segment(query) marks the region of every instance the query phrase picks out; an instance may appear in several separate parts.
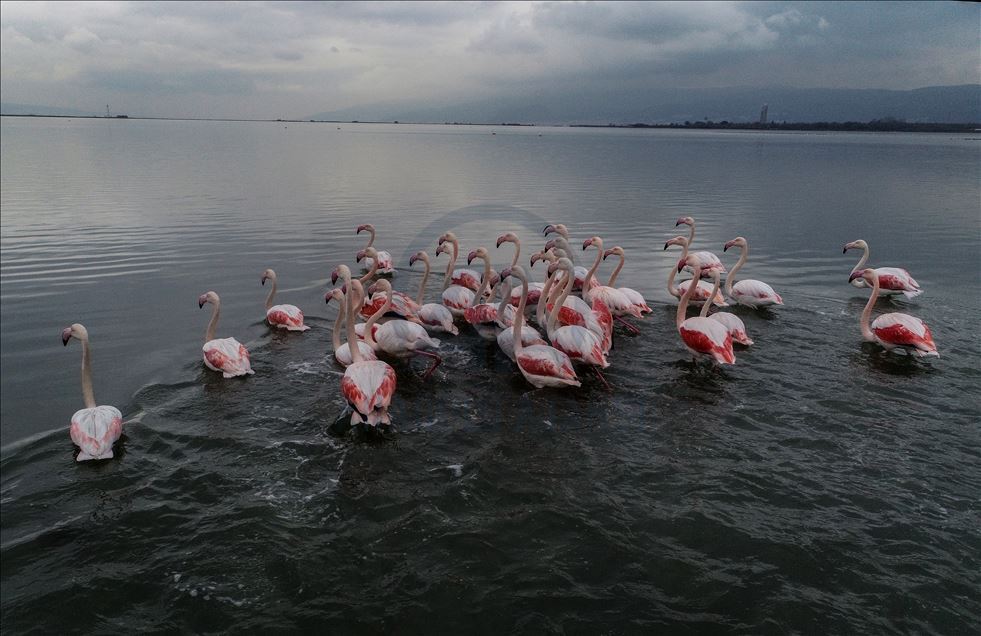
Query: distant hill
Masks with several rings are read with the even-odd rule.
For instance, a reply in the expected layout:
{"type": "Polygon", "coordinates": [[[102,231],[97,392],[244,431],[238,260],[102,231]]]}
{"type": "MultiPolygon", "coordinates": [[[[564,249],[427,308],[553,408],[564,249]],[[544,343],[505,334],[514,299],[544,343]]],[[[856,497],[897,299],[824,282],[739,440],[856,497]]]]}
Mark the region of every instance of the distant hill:
{"type": "Polygon", "coordinates": [[[784,87],[739,87],[708,89],[667,89],[655,91],[624,90],[600,93],[552,91],[478,102],[466,102],[434,107],[420,104],[372,104],[315,114],[308,118],[317,120],[426,122],[576,124],[678,123],[703,120],[742,122],[758,121],[762,104],[768,104],[768,120],[778,122],[865,121],[886,118],[917,122],[960,123],[981,122],[981,85],[968,85],[928,87],[905,91],[874,89],[803,89],[784,87]]]}
{"type": "Polygon", "coordinates": [[[7,115],[28,115],[51,116],[66,116],[87,117],[98,116],[96,113],[70,108],[37,105],[0,102],[0,114],[7,115]]]}

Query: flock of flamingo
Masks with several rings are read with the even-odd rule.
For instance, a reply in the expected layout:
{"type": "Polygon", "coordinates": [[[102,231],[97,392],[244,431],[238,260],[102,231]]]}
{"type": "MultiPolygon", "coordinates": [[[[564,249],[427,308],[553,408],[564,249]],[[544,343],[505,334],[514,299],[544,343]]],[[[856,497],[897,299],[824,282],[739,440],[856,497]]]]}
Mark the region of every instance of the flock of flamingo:
{"type": "MultiPolygon", "coordinates": [[[[455,336],[469,324],[481,337],[495,342],[529,383],[536,388],[581,386],[577,370],[590,369],[609,388],[601,370],[608,367],[616,322],[635,333],[640,333],[626,318],[639,318],[652,311],[641,294],[630,288],[613,286],[625,262],[625,251],[618,246],[605,249],[601,237],[587,238],[581,249],[596,248],[591,269],[575,265],[568,229],[562,224],[548,225],[543,232],[547,239],[543,249],[531,255],[529,266],[547,262],[545,282],[534,282],[518,263],[521,247],[518,237],[510,231],[497,238],[496,247],[513,242],[514,251],[510,266],[498,273],[491,268],[489,251],[482,246],[468,253],[467,266],[482,260],[482,271],[456,267],[460,243],[451,231],[439,237],[434,255],[449,254],[439,303],[424,303],[431,262],[424,250],[411,256],[409,267],[421,261],[425,270],[415,298],[395,289],[382,275],[396,271],[390,253],[374,248],[375,228],[367,223],[356,230],[371,235],[367,245],[355,255],[365,273],[357,279],[343,263],[332,270],[332,284],[343,283],[326,294],[325,302],[337,301],[340,307],[332,335],[334,359],[346,369],[339,388],[352,410],[350,424],[374,428],[391,426],[389,410],[397,384],[396,370],[381,358],[427,357],[433,361],[423,376],[427,379],[441,362],[434,333],[455,336]],[[595,276],[602,261],[611,256],[619,257],[619,263],[605,286],[595,276]]],[[[695,235],[695,219],[683,216],[675,225],[689,225],[689,235],[670,238],[663,247],[680,246],[682,256],[669,270],[667,289],[678,301],[676,325],[682,344],[695,358],[706,358],[713,364],[735,364],[733,344],[752,345],[743,322],[735,314],[710,309],[728,306],[730,302],[756,309],[783,304],[782,298],[764,281],[735,278],[748,259],[748,242],[741,236],[725,243],[724,251],[739,247],[741,254],[721,290],[721,275],[727,271],[718,256],[708,251],[689,251],[695,235]],[[676,274],[689,270],[692,278],[675,285],[676,274]],[[699,316],[687,317],[689,306],[701,306],[699,316]]],[[[871,311],[879,295],[918,296],[922,290],[906,270],[898,268],[864,268],[870,249],[864,240],[847,243],[842,250],[861,249],[864,253],[848,278],[852,285],[873,290],[860,318],[861,336],[889,350],[904,350],[915,356],[939,356],[928,326],[921,320],[903,313],[884,313],[870,323],[871,311]]],[[[71,417],[70,437],[80,449],[76,461],[111,458],[122,429],[122,415],[115,406],[97,406],[92,389],[88,331],[79,323],[62,330],[63,344],[77,338],[82,344],[82,387],[85,406],[71,417]]],[[[199,308],[210,303],[213,308],[203,347],[203,365],[227,378],[253,374],[248,349],[234,338],[216,338],[221,298],[210,290],[198,298],[199,308]]],[[[274,304],[277,274],[269,268],[262,273],[261,283],[271,282],[265,305],[268,325],[293,331],[308,331],[301,309],[291,304],[274,304]]]]}

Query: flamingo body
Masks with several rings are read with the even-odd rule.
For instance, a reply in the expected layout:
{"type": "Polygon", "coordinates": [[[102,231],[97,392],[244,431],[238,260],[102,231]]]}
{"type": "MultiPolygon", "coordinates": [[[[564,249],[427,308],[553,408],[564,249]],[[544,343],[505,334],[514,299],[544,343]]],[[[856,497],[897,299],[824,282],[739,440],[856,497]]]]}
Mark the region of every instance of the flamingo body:
{"type": "Polygon", "coordinates": [[[245,346],[232,337],[220,339],[214,339],[207,342],[202,346],[204,365],[212,370],[221,372],[225,378],[254,374],[250,364],[250,355],[245,346]]]}
{"type": "Polygon", "coordinates": [[[466,309],[472,306],[475,300],[475,290],[459,285],[451,285],[442,292],[443,304],[448,308],[454,316],[463,317],[466,309]]]}
{"type": "Polygon", "coordinates": [[[679,327],[679,332],[686,347],[692,354],[702,357],[709,357],[721,364],[732,364],[736,361],[732,346],[732,337],[726,328],[719,322],[708,318],[694,317],[686,319],[679,327]]]}
{"type": "MultiPolygon", "coordinates": [[[[377,251],[378,263],[378,268],[377,273],[382,274],[391,274],[395,271],[392,257],[390,253],[386,251],[377,251]]],[[[363,271],[369,271],[373,268],[374,259],[370,257],[364,257],[362,264],[363,271]]]]}
{"type": "Polygon", "coordinates": [[[480,286],[481,277],[477,272],[471,269],[460,268],[453,271],[451,278],[451,284],[461,286],[476,292],[480,286]]]}
{"type": "MultiPolygon", "coordinates": [[[[420,307],[411,297],[402,292],[393,291],[393,297],[391,306],[389,312],[394,313],[404,318],[414,318],[420,307]]],[[[375,293],[368,302],[364,303],[360,311],[362,317],[368,318],[384,305],[386,299],[386,295],[382,293],[375,293]]]]}
{"type": "Polygon", "coordinates": [[[631,304],[639,310],[641,314],[648,313],[652,313],[653,310],[647,305],[646,301],[640,293],[631,288],[623,287],[617,288],[617,290],[627,297],[631,304]]]}
{"type": "Polygon", "coordinates": [[[391,424],[388,411],[396,386],[396,375],[394,369],[383,361],[374,360],[357,362],[348,366],[341,381],[341,391],[347,401],[357,412],[368,425],[391,424]]]}
{"type": "Polygon", "coordinates": [[[772,305],[783,305],[782,297],[774,291],[770,285],[760,281],[752,279],[743,279],[736,282],[731,289],[731,297],[738,304],[756,308],[772,305]]]}
{"type": "Polygon", "coordinates": [[[722,324],[727,330],[732,337],[733,342],[747,346],[754,345],[753,340],[747,335],[744,323],[741,319],[733,314],[725,312],[718,312],[708,316],[708,318],[716,321],[722,324]]]}
{"type": "MultiPolygon", "coordinates": [[[[508,358],[515,362],[514,345],[514,336],[513,329],[509,328],[498,333],[496,338],[499,346],[508,358]]],[[[521,339],[523,347],[529,347],[533,345],[547,345],[548,343],[542,338],[540,333],[533,328],[526,325],[522,325],[521,332],[521,339]]]]}
{"type": "MultiPolygon", "coordinates": [[[[880,295],[897,295],[902,294],[909,298],[915,297],[923,293],[919,285],[906,269],[889,267],[874,268],[880,284],[880,295]]],[[[868,286],[863,278],[859,277],[851,281],[854,286],[864,289],[868,286]]]]}
{"type": "Polygon", "coordinates": [[[551,335],[552,345],[558,350],[564,353],[572,360],[605,368],[609,365],[602,347],[600,337],[584,327],[578,326],[564,326],[556,329],[551,335]]]}
{"type": "Polygon", "coordinates": [[[905,349],[917,357],[930,356],[940,357],[928,326],[920,319],[907,314],[894,312],[881,315],[872,322],[871,329],[875,341],[888,350],[899,348],[905,349]]]}
{"type": "Polygon", "coordinates": [[[112,406],[105,405],[77,410],[72,417],[69,431],[72,441],[81,449],[75,461],[108,459],[113,457],[112,445],[121,437],[122,427],[122,416],[120,411],[112,406]]]}
{"type": "MultiPolygon", "coordinates": [[[[544,287],[544,283],[533,282],[529,283],[527,304],[530,306],[538,304],[544,287]]],[[[519,304],[523,288],[522,284],[511,290],[510,299],[510,304],[516,308],[519,304]]]]}
{"type": "Polygon", "coordinates": [[[266,320],[272,326],[286,329],[290,331],[305,331],[311,328],[303,324],[304,317],[302,312],[298,307],[288,304],[281,304],[269,308],[266,313],[266,320]]]}
{"type": "Polygon", "coordinates": [[[458,335],[459,331],[453,321],[453,314],[447,306],[434,303],[428,303],[421,306],[417,313],[417,316],[425,328],[430,331],[440,331],[458,335]]]}
{"type": "Polygon", "coordinates": [[[381,351],[397,357],[409,357],[419,350],[437,348],[441,342],[437,339],[431,338],[426,330],[419,324],[403,320],[393,320],[380,326],[373,337],[381,351]]]}
{"type": "MultiPolygon", "coordinates": [[[[694,305],[700,305],[707,301],[711,298],[713,303],[717,306],[728,306],[721,292],[717,291],[713,298],[712,293],[712,285],[703,280],[699,280],[691,298],[690,303],[694,305]]],[[[691,284],[692,280],[687,280],[680,283],[677,288],[679,295],[684,295],[691,284]]]]}
{"type": "MultiPolygon", "coordinates": [[[[708,277],[712,271],[717,271],[721,274],[726,273],[726,269],[718,256],[711,252],[706,251],[690,252],[697,257],[702,264],[702,277],[708,277]]],[[[692,272],[691,266],[687,265],[683,268],[688,272],[692,272]]]]}
{"type": "MultiPolygon", "coordinates": [[[[334,356],[338,363],[346,367],[350,365],[353,361],[349,344],[345,342],[338,348],[334,352],[334,356]]],[[[357,345],[363,359],[369,361],[377,360],[376,354],[366,342],[359,340],[357,345]]]]}
{"type": "Polygon", "coordinates": [[[630,315],[638,318],[642,317],[641,309],[637,307],[621,292],[614,288],[602,285],[594,285],[584,292],[585,299],[592,302],[595,299],[599,298],[614,316],[630,315]]]}
{"type": "Polygon", "coordinates": [[[545,345],[534,345],[522,348],[516,356],[516,362],[525,378],[534,386],[538,388],[572,386],[582,386],[578,380],[568,355],[552,347],[545,345]]]}

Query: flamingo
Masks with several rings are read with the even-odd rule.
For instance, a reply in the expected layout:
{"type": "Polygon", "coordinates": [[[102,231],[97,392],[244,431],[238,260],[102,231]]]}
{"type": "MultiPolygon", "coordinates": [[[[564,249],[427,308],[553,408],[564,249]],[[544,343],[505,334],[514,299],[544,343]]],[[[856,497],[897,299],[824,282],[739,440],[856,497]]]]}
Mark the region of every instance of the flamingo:
{"type": "MultiPolygon", "coordinates": [[[[694,292],[694,286],[689,286],[682,298],[676,313],[676,325],[685,347],[696,357],[707,357],[721,364],[735,364],[735,357],[732,347],[732,337],[726,328],[722,323],[701,316],[685,319],[689,301],[694,292]]],[[[695,281],[701,277],[701,266],[697,255],[693,254],[687,257],[685,263],[681,263],[676,267],[679,271],[687,266],[692,268],[695,281]]]]}
{"type": "MultiPolygon", "coordinates": [[[[480,277],[478,273],[471,269],[453,269],[451,273],[451,284],[465,287],[473,291],[477,291],[480,285],[480,277]]],[[[438,248],[448,242],[452,247],[452,262],[454,267],[459,254],[459,241],[453,232],[446,232],[438,238],[438,248]]],[[[436,251],[438,256],[439,250],[436,251]]]]}
{"type": "MultiPolygon", "coordinates": [[[[388,251],[377,251],[376,255],[365,260],[361,267],[366,271],[370,270],[374,264],[377,264],[378,273],[385,275],[390,275],[395,273],[392,257],[388,251]]],[[[375,239],[376,233],[375,227],[371,224],[362,224],[357,227],[356,235],[364,231],[370,232],[370,238],[365,248],[372,247],[375,239]]]]}
{"type": "Polygon", "coordinates": [[[747,279],[734,282],[736,274],[744,264],[748,256],[748,244],[745,238],[739,237],[725,243],[724,252],[731,247],[736,246],[741,248],[741,255],[737,263],[726,278],[726,294],[738,304],[754,308],[766,307],[772,305],[783,305],[782,297],[767,284],[757,280],[747,279]]]}
{"type": "MultiPolygon", "coordinates": [[[[394,369],[384,361],[376,360],[366,360],[361,356],[360,347],[350,348],[352,356],[352,362],[346,369],[341,382],[341,393],[353,410],[351,417],[352,427],[363,422],[372,427],[379,425],[391,425],[391,419],[388,412],[397,381],[394,369]]],[[[338,269],[347,289],[352,290],[350,270],[342,264],[338,269]]],[[[356,309],[354,299],[355,294],[348,292],[346,316],[356,316],[356,309]]],[[[347,320],[347,343],[358,342],[354,329],[354,320],[347,320]]]]}
{"type": "Polygon", "coordinates": [[[431,358],[435,361],[422,377],[426,380],[443,360],[439,355],[427,350],[438,348],[440,341],[430,337],[426,330],[417,323],[404,320],[392,320],[380,326],[376,331],[372,329],[374,323],[389,310],[392,302],[392,290],[388,281],[383,279],[374,284],[377,290],[387,295],[384,305],[375,312],[366,324],[364,340],[376,353],[380,351],[399,358],[408,358],[414,355],[419,355],[431,358]]]}
{"type": "Polygon", "coordinates": [[[310,330],[309,326],[304,325],[302,312],[298,307],[288,304],[273,305],[273,299],[277,290],[276,273],[271,269],[267,269],[262,273],[261,284],[265,284],[266,280],[271,280],[271,288],[265,302],[266,314],[266,319],[269,325],[293,331],[303,331],[310,330]]]}
{"type": "MultiPolygon", "coordinates": [[[[410,321],[417,321],[416,314],[419,306],[408,294],[393,291],[393,304],[390,312],[410,321]]],[[[358,262],[370,258],[374,261],[368,274],[360,279],[362,284],[366,286],[378,270],[378,252],[372,247],[368,247],[359,251],[356,256],[358,262]]],[[[376,295],[363,305],[361,311],[362,316],[366,318],[370,317],[378,307],[384,303],[384,298],[380,295],[376,295]]]]}
{"type": "Polygon", "coordinates": [[[880,293],[880,279],[881,275],[876,268],[852,272],[850,281],[860,276],[865,280],[866,286],[872,288],[872,293],[860,317],[860,326],[864,340],[878,343],[888,351],[896,349],[904,349],[916,357],[934,356],[940,357],[929,328],[922,320],[904,313],[894,312],[880,315],[869,325],[871,311],[880,293]]]}
{"type": "MultiPolygon", "coordinates": [[[[747,335],[745,326],[742,320],[738,317],[731,313],[725,312],[718,312],[708,315],[708,311],[712,307],[712,303],[703,303],[700,316],[715,320],[723,325],[732,337],[733,342],[746,346],[754,345],[753,340],[747,335]]],[[[714,269],[711,275],[713,280],[713,289],[712,294],[717,293],[720,285],[720,273],[714,269]]]]}
{"type": "Polygon", "coordinates": [[[463,317],[465,310],[473,305],[475,301],[475,292],[479,285],[473,289],[462,285],[451,283],[457,256],[456,243],[444,242],[437,247],[436,256],[444,252],[452,255],[444,277],[442,296],[442,303],[450,310],[454,317],[463,317]]]}
{"type": "MultiPolygon", "coordinates": [[[[710,252],[704,251],[695,252],[702,264],[703,276],[708,277],[711,271],[718,270],[721,274],[727,271],[718,256],[710,252]]],[[[676,227],[683,224],[691,226],[687,242],[689,246],[693,243],[695,232],[695,222],[693,218],[689,216],[679,218],[676,223],[676,227]]],[[[691,269],[686,267],[687,271],[692,271],[691,269]]]]}
{"type": "MultiPolygon", "coordinates": [[[[613,316],[600,298],[594,299],[592,305],[576,296],[568,295],[559,308],[558,322],[563,325],[579,325],[587,328],[600,338],[603,352],[607,354],[612,346],[612,334],[613,316]]],[[[551,310],[558,295],[563,290],[560,286],[565,274],[558,266],[558,261],[553,254],[546,253],[544,258],[551,261],[546,282],[542,295],[543,299],[538,306],[536,318],[540,326],[546,326],[546,310],[551,310]]]]}
{"type": "MultiPolygon", "coordinates": [[[[504,288],[498,310],[498,323],[502,328],[497,335],[496,339],[499,346],[508,358],[515,362],[514,345],[514,332],[512,328],[516,311],[515,307],[509,303],[510,295],[510,278],[503,281],[504,288]]],[[[540,345],[549,344],[543,339],[538,331],[528,325],[522,324],[521,329],[521,338],[523,346],[540,345]]]]}
{"type": "Polygon", "coordinates": [[[419,287],[416,303],[419,307],[416,314],[423,326],[429,331],[440,331],[458,335],[459,331],[455,324],[453,315],[449,308],[443,304],[431,303],[424,304],[424,295],[431,268],[430,262],[427,252],[419,251],[410,258],[410,267],[417,261],[422,261],[425,266],[425,272],[419,287]]]}
{"type": "Polygon", "coordinates": [[[614,318],[623,324],[635,334],[639,334],[639,329],[623,320],[622,316],[633,316],[638,318],[643,317],[640,308],[634,306],[625,295],[612,287],[595,284],[591,281],[595,279],[595,275],[603,256],[603,243],[601,237],[595,236],[583,242],[583,251],[592,246],[597,246],[597,253],[595,261],[587,275],[587,281],[583,286],[583,298],[588,302],[592,303],[594,298],[599,298],[608,307],[614,318]]]}
{"type": "MultiPolygon", "coordinates": [[[[901,268],[887,267],[882,267],[874,269],[879,279],[880,293],[884,296],[903,294],[907,298],[914,298],[922,293],[919,284],[911,276],[907,270],[901,268]]],[[[852,274],[862,271],[870,253],[868,245],[865,241],[860,239],[846,244],[843,249],[844,254],[850,249],[863,249],[863,255],[860,260],[852,270],[852,274]]],[[[849,280],[853,286],[861,288],[868,287],[863,276],[850,276],[849,280]]]]}
{"type": "MultiPolygon", "coordinates": [[[[546,242],[544,250],[555,249],[560,250],[566,258],[569,258],[574,264],[575,280],[573,291],[581,293],[583,288],[587,281],[588,269],[582,266],[575,264],[574,256],[574,252],[569,245],[568,240],[568,235],[564,225],[555,226],[548,226],[545,230],[548,231],[549,227],[562,228],[554,230],[558,235],[546,242]]],[[[591,279],[590,284],[594,285],[599,283],[596,279],[591,279]]]]}
{"type": "MultiPolygon", "coordinates": [[[[519,238],[512,232],[508,232],[498,237],[496,243],[496,247],[500,248],[501,244],[505,242],[512,242],[515,246],[515,250],[511,264],[511,268],[517,264],[520,254],[521,247],[519,238]]],[[[530,282],[529,287],[528,306],[533,310],[538,304],[544,284],[536,282],[530,282]]],[[[510,294],[510,304],[517,307],[522,292],[522,288],[512,288],[510,294]]]]}
{"type": "Polygon", "coordinates": [[[81,449],[76,458],[78,462],[96,459],[108,459],[113,457],[113,444],[121,437],[122,427],[122,414],[116,407],[106,405],[98,406],[95,400],[92,386],[89,341],[88,332],[83,325],[76,323],[62,330],[63,345],[67,346],[70,339],[74,337],[82,343],[82,352],[81,382],[85,408],[76,411],[72,416],[69,431],[71,439],[81,449]]]}
{"type": "MultiPolygon", "coordinates": [[[[490,340],[496,339],[498,328],[498,308],[489,301],[473,305],[465,310],[464,317],[475,329],[482,338],[490,340]]],[[[481,285],[475,295],[476,298],[484,298],[484,291],[488,288],[491,278],[491,269],[487,249],[480,247],[468,254],[467,262],[469,266],[475,258],[481,258],[484,262],[484,272],[481,285]]],[[[494,292],[492,289],[489,300],[493,300],[494,292]]]]}
{"type": "MultiPolygon", "coordinates": [[[[337,318],[334,324],[332,335],[332,342],[335,360],[344,367],[349,366],[353,361],[350,349],[350,343],[346,342],[342,344],[340,340],[340,332],[347,318],[345,296],[340,289],[335,288],[326,294],[325,301],[329,305],[331,298],[341,301],[337,318]]],[[[373,350],[364,342],[356,338],[355,341],[363,359],[368,360],[376,360],[377,358],[373,350]]],[[[350,288],[360,295],[362,291],[360,281],[354,280],[350,288]]]]}
{"type": "MultiPolygon", "coordinates": [[[[641,313],[652,313],[653,310],[649,307],[641,294],[632,288],[624,287],[619,287],[618,290],[625,295],[632,304],[640,309],[641,313]]],[[[620,257],[620,262],[608,280],[607,285],[612,288],[617,278],[625,263],[625,253],[621,246],[614,246],[603,253],[604,262],[609,255],[616,255],[620,257]]]]}
{"type": "Polygon", "coordinates": [[[550,387],[581,386],[568,355],[550,346],[537,344],[529,346],[524,345],[521,335],[527,299],[527,278],[521,266],[504,269],[501,275],[502,279],[512,275],[519,279],[524,286],[522,295],[512,328],[515,360],[520,371],[527,381],[537,388],[550,387]]]}
{"type": "Polygon", "coordinates": [[[220,298],[213,290],[199,296],[199,308],[203,308],[206,303],[211,303],[214,307],[212,316],[207,328],[203,350],[204,365],[211,370],[222,372],[224,378],[255,374],[250,365],[250,358],[248,350],[234,338],[215,339],[215,333],[220,311],[220,298]]]}
{"type": "MultiPolygon", "coordinates": [[[[706,281],[698,279],[691,303],[695,305],[701,305],[709,299],[717,306],[723,307],[728,305],[721,293],[711,294],[712,286],[706,281]]],[[[676,298],[681,298],[694,279],[681,282],[676,288],[674,280],[679,270],[673,265],[669,271],[669,276],[667,286],[669,293],[676,298]]],[[[683,246],[683,252],[678,264],[683,265],[688,254],[688,240],[682,236],[677,236],[667,241],[664,246],[664,250],[673,245],[679,245],[683,246]]]]}
{"type": "Polygon", "coordinates": [[[569,356],[571,360],[590,365],[602,382],[610,389],[608,384],[599,369],[609,367],[606,354],[603,349],[601,337],[585,327],[578,325],[557,326],[559,310],[563,305],[565,299],[570,295],[574,282],[574,275],[573,264],[569,259],[560,258],[556,266],[564,272],[564,287],[555,302],[550,314],[546,331],[554,347],[569,356]]]}
{"type": "MultiPolygon", "coordinates": [[[[356,304],[359,312],[354,316],[355,321],[360,313],[364,306],[364,296],[362,282],[366,279],[355,279],[359,291],[356,304]]],[[[356,337],[360,340],[364,340],[364,335],[365,323],[355,323],[355,329],[356,337]]],[[[332,271],[331,278],[331,284],[336,284],[340,274],[340,265],[332,271]]],[[[371,328],[376,331],[379,326],[391,318],[383,317],[371,328]]],[[[346,302],[345,304],[345,312],[346,310],[346,302]]]]}

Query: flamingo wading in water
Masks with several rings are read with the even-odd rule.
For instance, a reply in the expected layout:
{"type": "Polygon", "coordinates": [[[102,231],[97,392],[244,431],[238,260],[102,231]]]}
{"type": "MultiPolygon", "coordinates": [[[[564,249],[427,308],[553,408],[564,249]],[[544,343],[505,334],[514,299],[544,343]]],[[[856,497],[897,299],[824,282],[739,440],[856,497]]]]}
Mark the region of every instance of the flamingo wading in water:
{"type": "MultiPolygon", "coordinates": [[[[340,332],[342,328],[346,326],[347,314],[347,305],[346,298],[340,289],[335,288],[326,294],[325,301],[329,305],[331,298],[340,301],[338,315],[335,321],[332,333],[332,342],[335,360],[345,368],[354,361],[350,350],[351,342],[341,343],[340,332]]],[[[356,345],[360,350],[362,358],[366,360],[376,360],[377,358],[371,347],[361,340],[355,339],[356,345]]],[[[349,290],[353,289],[359,296],[363,293],[360,282],[354,279],[349,290]]]]}
{"type": "MultiPolygon", "coordinates": [[[[732,347],[732,337],[726,327],[719,322],[701,316],[685,319],[688,304],[694,292],[694,286],[689,286],[682,298],[676,313],[676,326],[686,348],[696,357],[706,357],[720,364],[735,364],[735,357],[732,347]]],[[[685,267],[691,267],[696,281],[701,275],[701,267],[697,255],[692,254],[687,257],[685,262],[678,265],[679,271],[685,267]]]]}
{"type": "MultiPolygon", "coordinates": [[[[720,292],[711,293],[712,285],[706,281],[699,279],[693,279],[684,281],[677,286],[674,285],[674,281],[680,269],[673,265],[669,270],[669,275],[667,283],[667,290],[674,297],[680,299],[691,285],[696,286],[691,299],[691,304],[700,305],[712,298],[712,304],[722,307],[728,305],[720,292]]],[[[688,240],[682,236],[677,236],[667,241],[664,246],[664,250],[673,245],[680,245],[684,249],[681,258],[678,262],[678,266],[683,266],[688,254],[688,240]]]]}
{"type": "MultiPolygon", "coordinates": [[[[721,274],[727,271],[718,256],[711,252],[705,251],[695,252],[702,264],[702,275],[708,277],[713,270],[718,270],[721,274]]],[[[677,219],[676,226],[683,225],[687,225],[691,228],[687,240],[688,247],[692,245],[695,234],[695,222],[693,217],[688,216],[677,219]]],[[[692,271],[689,267],[685,267],[690,271],[692,271]]]]}
{"type": "MultiPolygon", "coordinates": [[[[885,296],[902,294],[908,298],[916,297],[922,293],[919,285],[906,269],[890,267],[874,268],[879,280],[880,293],[885,296]]],[[[863,288],[868,286],[864,276],[854,276],[855,272],[862,272],[871,252],[866,241],[860,239],[846,244],[843,249],[843,254],[852,249],[863,249],[863,255],[852,271],[849,280],[853,286],[863,288]]]]}
{"type": "Polygon", "coordinates": [[[209,291],[200,296],[198,300],[200,309],[207,303],[213,304],[213,314],[206,331],[205,342],[202,348],[204,364],[209,369],[221,372],[225,378],[254,374],[250,364],[250,355],[245,346],[232,337],[220,339],[215,339],[215,333],[220,313],[220,297],[213,291],[209,291]]]}
{"type": "MultiPolygon", "coordinates": [[[[395,270],[390,252],[377,250],[377,254],[364,260],[362,266],[365,271],[371,270],[373,265],[377,263],[377,269],[379,274],[388,275],[394,274],[395,270]]],[[[371,224],[363,224],[358,226],[356,234],[366,231],[370,233],[370,238],[365,248],[372,247],[375,240],[376,234],[375,227],[371,224]]]]}
{"type": "Polygon", "coordinates": [[[266,319],[269,325],[293,331],[303,331],[310,330],[309,326],[304,325],[304,317],[302,311],[296,306],[289,304],[273,305],[273,300],[277,290],[276,273],[271,269],[266,269],[260,279],[263,286],[267,280],[271,280],[271,287],[265,302],[266,314],[266,319]]]}
{"type": "Polygon", "coordinates": [[[940,357],[929,328],[922,320],[904,313],[897,312],[882,314],[869,324],[872,309],[880,293],[879,273],[871,268],[851,273],[851,278],[863,277],[868,287],[872,287],[872,292],[860,318],[860,325],[863,338],[867,341],[878,343],[888,351],[902,349],[917,357],[933,356],[940,357]]]}
{"type": "MultiPolygon", "coordinates": [[[[624,287],[615,288],[625,295],[632,304],[640,309],[641,313],[652,313],[653,310],[649,307],[641,294],[632,288],[624,287]]],[[[618,246],[606,250],[603,255],[604,262],[608,256],[615,255],[620,257],[620,261],[607,282],[607,286],[613,288],[616,280],[625,263],[625,253],[622,247],[618,246]]]]}
{"type": "Polygon", "coordinates": [[[121,437],[122,427],[122,414],[116,407],[106,405],[98,406],[95,400],[92,383],[88,332],[83,325],[76,323],[62,330],[62,342],[66,347],[71,338],[80,340],[82,347],[81,383],[85,408],[76,411],[72,416],[69,431],[71,439],[81,449],[75,459],[79,462],[89,460],[108,459],[113,457],[113,444],[121,437]]]}
{"type": "Polygon", "coordinates": [[[454,322],[454,316],[446,305],[435,303],[424,303],[425,288],[430,274],[431,265],[427,252],[421,251],[410,257],[410,267],[417,261],[422,261],[426,268],[419,289],[416,301],[419,308],[416,314],[422,325],[429,331],[440,331],[458,335],[459,331],[454,322]]]}
{"type": "Polygon", "coordinates": [[[392,298],[392,290],[388,281],[383,279],[375,284],[377,290],[386,295],[386,301],[366,323],[364,341],[376,352],[380,351],[399,358],[408,358],[415,355],[429,357],[434,361],[422,378],[426,380],[443,360],[439,355],[426,349],[437,349],[440,343],[438,339],[431,338],[425,328],[415,322],[397,319],[388,321],[376,330],[372,328],[375,322],[390,309],[392,298]]]}
{"type": "Polygon", "coordinates": [[[736,273],[741,269],[747,259],[749,250],[746,238],[738,237],[725,243],[724,252],[734,246],[742,248],[740,258],[727,277],[726,284],[726,294],[738,304],[754,308],[766,307],[772,305],[783,305],[782,297],[767,284],[757,280],[746,279],[735,282],[736,273]]]}
{"type": "MultiPolygon", "coordinates": [[[[732,313],[718,311],[708,316],[708,313],[713,304],[704,302],[699,316],[715,320],[723,325],[731,335],[734,342],[745,346],[749,346],[754,344],[753,340],[747,335],[745,326],[742,320],[732,313]]],[[[720,286],[720,275],[718,271],[713,271],[711,275],[713,279],[713,289],[712,294],[717,293],[720,286]]]]}

